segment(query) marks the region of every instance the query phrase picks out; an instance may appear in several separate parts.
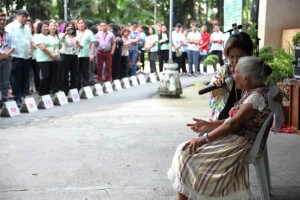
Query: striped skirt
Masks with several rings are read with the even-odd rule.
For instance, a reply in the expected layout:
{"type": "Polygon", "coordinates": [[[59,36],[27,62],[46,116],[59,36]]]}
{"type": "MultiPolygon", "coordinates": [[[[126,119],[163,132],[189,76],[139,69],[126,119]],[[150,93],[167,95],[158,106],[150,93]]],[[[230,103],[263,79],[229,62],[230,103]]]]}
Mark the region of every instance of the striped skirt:
{"type": "Polygon", "coordinates": [[[184,144],[181,144],[177,149],[174,156],[170,170],[168,172],[168,178],[174,181],[173,185],[176,190],[189,198],[193,200],[211,200],[215,199],[230,200],[235,199],[237,200],[250,199],[249,170],[247,160],[249,152],[252,146],[246,138],[236,135],[230,134],[220,139],[208,143],[198,148],[195,155],[190,156],[187,151],[182,151],[181,149],[184,144]]]}

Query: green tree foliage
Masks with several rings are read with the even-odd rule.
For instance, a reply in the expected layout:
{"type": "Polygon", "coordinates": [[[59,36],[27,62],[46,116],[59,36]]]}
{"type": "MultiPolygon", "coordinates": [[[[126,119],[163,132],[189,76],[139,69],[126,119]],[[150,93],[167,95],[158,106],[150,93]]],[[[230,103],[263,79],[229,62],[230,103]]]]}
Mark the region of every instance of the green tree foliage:
{"type": "Polygon", "coordinates": [[[292,54],[288,52],[287,53],[284,49],[274,50],[274,48],[270,46],[266,46],[266,47],[261,48],[259,57],[263,60],[272,68],[272,72],[271,77],[275,82],[282,82],[285,78],[292,77],[293,75],[293,68],[294,68],[292,63],[293,59],[294,59],[292,54]]]}
{"type": "Polygon", "coordinates": [[[26,0],[1,0],[0,3],[0,8],[5,9],[7,13],[13,14],[14,10],[17,9],[21,9],[25,4],[26,0]]]}
{"type": "Polygon", "coordinates": [[[51,15],[51,5],[52,7],[51,1],[47,1],[33,0],[27,0],[26,3],[26,8],[28,12],[29,12],[32,19],[49,19],[54,17],[55,16],[51,15]]]}
{"type": "MultiPolygon", "coordinates": [[[[157,13],[156,17],[158,22],[164,22],[168,27],[169,19],[169,10],[170,0],[90,0],[68,0],[68,20],[75,19],[81,17],[93,20],[96,24],[101,20],[106,20],[110,23],[129,24],[133,19],[145,25],[149,25],[153,24],[154,18],[154,2],[156,2],[157,8],[157,13]]],[[[218,21],[222,30],[224,10],[224,0],[174,0],[174,12],[172,15],[174,23],[181,23],[187,27],[192,19],[197,21],[199,26],[204,25],[208,25],[208,31],[212,32],[213,24],[209,24],[209,20],[213,19],[218,21]]],[[[10,12],[16,9],[21,9],[24,5],[30,13],[33,19],[48,19],[53,18],[64,19],[64,0],[0,0],[0,6],[10,12]]],[[[244,20],[243,25],[249,21],[250,12],[251,10],[252,0],[243,0],[244,8],[244,20]]]]}

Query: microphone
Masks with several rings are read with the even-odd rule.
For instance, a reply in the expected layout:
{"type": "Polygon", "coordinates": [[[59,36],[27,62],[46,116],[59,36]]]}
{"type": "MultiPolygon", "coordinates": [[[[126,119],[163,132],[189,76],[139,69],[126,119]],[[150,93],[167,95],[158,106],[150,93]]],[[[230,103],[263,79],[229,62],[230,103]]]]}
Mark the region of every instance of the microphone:
{"type": "Polygon", "coordinates": [[[233,83],[233,78],[231,77],[229,77],[225,79],[224,83],[220,86],[216,86],[214,85],[206,87],[198,91],[198,94],[201,95],[205,94],[206,93],[210,92],[219,88],[220,88],[224,87],[233,83]]]}
{"type": "Polygon", "coordinates": [[[233,27],[233,28],[228,30],[225,32],[223,33],[231,33],[232,31],[236,31],[235,32],[239,30],[237,29],[242,29],[242,25],[240,25],[233,27]]]}

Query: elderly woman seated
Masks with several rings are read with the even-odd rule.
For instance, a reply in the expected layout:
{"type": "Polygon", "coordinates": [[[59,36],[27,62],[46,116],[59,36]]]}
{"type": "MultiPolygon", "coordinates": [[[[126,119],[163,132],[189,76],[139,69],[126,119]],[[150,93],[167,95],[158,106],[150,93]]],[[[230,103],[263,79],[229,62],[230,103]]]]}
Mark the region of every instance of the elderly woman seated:
{"type": "Polygon", "coordinates": [[[257,133],[270,113],[268,105],[268,96],[269,88],[264,84],[271,73],[270,67],[264,64],[259,58],[252,56],[247,56],[239,59],[233,78],[237,89],[243,89],[243,96],[229,112],[229,117],[225,120],[210,122],[198,119],[194,119],[195,123],[189,125],[194,132],[198,133],[205,130],[213,130],[201,136],[190,140],[180,145],[175,153],[171,167],[168,173],[169,178],[174,180],[174,187],[178,192],[178,199],[183,200],[192,199],[190,200],[234,199],[241,200],[250,198],[249,180],[249,176],[247,160],[250,149],[251,149],[257,133]]]}

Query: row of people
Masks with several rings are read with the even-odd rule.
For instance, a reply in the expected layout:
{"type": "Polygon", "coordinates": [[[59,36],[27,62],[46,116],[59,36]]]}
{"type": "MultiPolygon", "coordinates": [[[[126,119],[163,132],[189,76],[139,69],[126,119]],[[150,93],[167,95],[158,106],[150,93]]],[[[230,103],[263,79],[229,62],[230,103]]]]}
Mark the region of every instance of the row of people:
{"type": "MultiPolygon", "coordinates": [[[[163,64],[168,61],[168,52],[170,47],[168,37],[167,29],[165,25],[150,26],[148,37],[144,32],[141,25],[134,21],[132,22],[130,27],[122,27],[116,24],[109,25],[106,21],[101,21],[96,27],[82,18],[66,23],[62,26],[53,20],[47,21],[42,21],[38,20],[34,23],[30,20],[29,13],[25,10],[18,10],[14,21],[8,24],[5,28],[5,33],[11,37],[11,49],[2,48],[0,52],[9,52],[13,59],[6,59],[7,64],[11,61],[12,70],[5,69],[10,72],[5,74],[5,78],[1,80],[2,104],[7,100],[7,91],[9,80],[11,85],[13,96],[19,106],[22,101],[22,96],[26,96],[29,92],[29,71],[33,72],[34,85],[40,96],[62,90],[67,94],[70,88],[81,88],[94,83],[94,75],[97,71],[98,82],[111,81],[116,79],[120,79],[129,75],[135,75],[138,68],[136,63],[141,60],[141,68],[144,69],[144,61],[146,51],[149,57],[151,72],[156,72],[156,62],[158,57],[159,63],[159,71],[163,71],[163,64]]],[[[172,42],[173,60],[178,63],[178,69],[186,73],[185,63],[187,59],[189,63],[189,75],[194,73],[195,77],[199,71],[199,61],[204,59],[208,52],[208,45],[210,42],[215,43],[207,32],[207,28],[204,25],[200,34],[197,29],[195,21],[190,23],[191,31],[177,23],[172,34],[172,42]],[[191,68],[194,64],[194,70],[191,68]]],[[[3,21],[5,26],[6,15],[2,13],[3,21]]],[[[216,43],[221,43],[220,39],[216,43]]]]}

